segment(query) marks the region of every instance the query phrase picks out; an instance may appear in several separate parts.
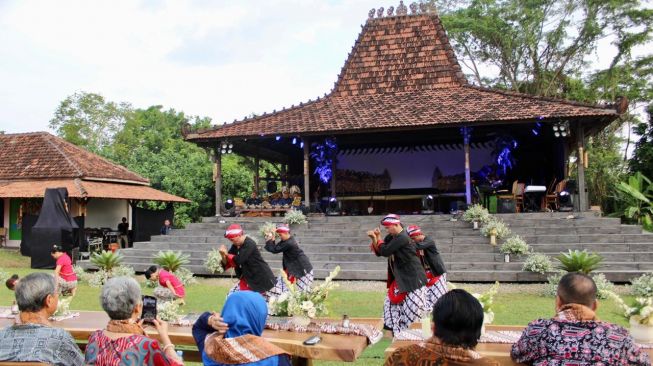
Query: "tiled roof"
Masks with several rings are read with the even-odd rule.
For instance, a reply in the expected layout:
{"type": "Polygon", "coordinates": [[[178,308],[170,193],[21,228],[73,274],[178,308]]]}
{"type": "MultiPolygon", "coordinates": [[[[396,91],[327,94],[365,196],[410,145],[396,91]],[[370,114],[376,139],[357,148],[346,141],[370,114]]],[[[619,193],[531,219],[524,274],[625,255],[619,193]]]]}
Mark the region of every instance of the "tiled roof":
{"type": "Polygon", "coordinates": [[[110,182],[91,181],[87,181],[79,179],[49,179],[45,180],[20,180],[0,181],[0,198],[32,198],[43,197],[46,188],[67,188],[69,197],[78,198],[96,198],[119,199],[144,200],[171,202],[191,202],[186,199],[160,191],[145,185],[135,184],[126,184],[110,182]]]}
{"type": "Polygon", "coordinates": [[[426,128],[437,125],[469,123],[478,124],[502,121],[523,121],[538,118],[600,117],[617,118],[616,110],[602,107],[476,87],[467,84],[438,16],[433,14],[421,14],[369,19],[365,25],[349,56],[331,93],[322,98],[287,109],[189,134],[185,137],[192,141],[209,140],[224,137],[245,137],[282,134],[350,133],[382,129],[426,128]]]}
{"type": "Polygon", "coordinates": [[[37,132],[33,133],[9,134],[0,134],[0,180],[25,179],[80,178],[88,178],[122,182],[129,182],[146,185],[150,182],[145,178],[119,165],[113,163],[97,155],[46,132],[37,132]]]}

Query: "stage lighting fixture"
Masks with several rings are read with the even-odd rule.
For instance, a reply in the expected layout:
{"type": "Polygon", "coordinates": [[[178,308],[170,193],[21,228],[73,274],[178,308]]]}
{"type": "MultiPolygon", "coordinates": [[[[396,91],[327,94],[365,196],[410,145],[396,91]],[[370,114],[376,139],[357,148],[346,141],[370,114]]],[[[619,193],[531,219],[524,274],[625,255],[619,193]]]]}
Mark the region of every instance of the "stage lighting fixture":
{"type": "Polygon", "coordinates": [[[292,142],[293,145],[296,144],[297,140],[298,139],[294,138],[293,137],[292,142]]]}
{"type": "Polygon", "coordinates": [[[568,121],[560,121],[558,122],[557,122],[552,125],[552,129],[555,137],[565,137],[570,136],[569,123],[568,121]]]}
{"type": "Polygon", "coordinates": [[[433,195],[428,195],[422,198],[422,209],[421,213],[424,214],[430,214],[434,213],[434,207],[435,201],[433,195]]]}
{"type": "Polygon", "coordinates": [[[329,199],[328,206],[327,215],[336,216],[340,215],[340,204],[336,198],[337,197],[330,197],[329,199]]]}
{"type": "Polygon", "coordinates": [[[554,131],[554,136],[556,137],[560,137],[560,133],[556,131],[555,133],[554,131]]]}
{"type": "Polygon", "coordinates": [[[571,194],[567,191],[566,190],[559,193],[559,198],[558,196],[559,204],[559,211],[564,211],[566,212],[573,211],[573,207],[574,208],[571,194]]]}
{"type": "Polygon", "coordinates": [[[553,125],[553,131],[558,131],[559,130],[559,126],[557,125],[553,125]]]}
{"type": "Polygon", "coordinates": [[[276,136],[275,139],[277,141],[279,141],[281,138],[281,136],[276,136]]]}
{"type": "Polygon", "coordinates": [[[231,210],[234,206],[234,201],[231,199],[227,199],[225,202],[224,206],[226,210],[231,210]]]}

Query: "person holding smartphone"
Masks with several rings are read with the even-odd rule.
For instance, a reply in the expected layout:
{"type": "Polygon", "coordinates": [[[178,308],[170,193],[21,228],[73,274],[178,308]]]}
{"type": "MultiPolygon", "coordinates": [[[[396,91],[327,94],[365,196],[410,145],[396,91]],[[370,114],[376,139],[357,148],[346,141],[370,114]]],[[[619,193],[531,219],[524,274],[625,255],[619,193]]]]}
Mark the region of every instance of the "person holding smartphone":
{"type": "Polygon", "coordinates": [[[143,305],[140,286],[132,277],[116,277],[108,280],[102,288],[100,299],[102,307],[110,319],[105,329],[98,330],[90,335],[85,351],[85,365],[107,366],[136,364],[146,366],[178,366],[183,365],[183,361],[178,358],[173,344],[168,334],[168,323],[156,318],[149,320],[158,333],[159,341],[147,336],[143,327],[144,322],[141,316],[143,305]]]}
{"type": "Polygon", "coordinates": [[[388,293],[384,302],[384,326],[395,334],[410,327],[411,324],[421,319],[426,313],[430,312],[426,297],[426,275],[416,253],[416,249],[402,225],[399,216],[394,214],[390,214],[383,218],[381,223],[386,229],[388,233],[383,240],[379,229],[368,231],[367,235],[372,239],[371,248],[376,255],[388,258],[388,293]]]}
{"type": "MultiPolygon", "coordinates": [[[[281,240],[275,243],[275,234],[271,232],[266,234],[266,240],[265,249],[269,252],[274,254],[283,253],[282,266],[288,277],[288,280],[292,283],[296,283],[297,287],[300,291],[309,291],[312,285],[314,279],[313,268],[307,256],[298,245],[294,237],[291,235],[289,226],[286,224],[277,224],[275,232],[279,235],[281,240]]],[[[276,283],[280,283],[284,292],[287,290],[285,283],[280,276],[276,283]]]]}

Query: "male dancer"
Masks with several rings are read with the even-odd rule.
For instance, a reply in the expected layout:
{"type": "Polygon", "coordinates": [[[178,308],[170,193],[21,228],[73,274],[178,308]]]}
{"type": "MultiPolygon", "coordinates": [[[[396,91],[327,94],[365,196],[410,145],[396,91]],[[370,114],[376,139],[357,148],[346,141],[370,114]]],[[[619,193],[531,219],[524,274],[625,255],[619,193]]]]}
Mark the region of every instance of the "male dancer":
{"type": "Polygon", "coordinates": [[[419,225],[408,226],[407,233],[413,241],[416,247],[419,258],[426,273],[427,281],[427,300],[431,309],[437,300],[447,292],[446,275],[446,270],[442,259],[438,251],[434,240],[423,234],[419,225]]]}
{"type": "MultiPolygon", "coordinates": [[[[274,233],[267,233],[265,249],[272,254],[283,253],[282,265],[284,270],[287,274],[288,278],[291,283],[296,283],[297,287],[300,291],[309,291],[313,282],[314,277],[313,272],[313,268],[308,258],[303,251],[298,245],[294,237],[291,236],[290,229],[287,224],[277,224],[275,232],[278,233],[281,240],[276,244],[274,240],[274,233]]],[[[287,289],[282,278],[279,278],[277,283],[281,282],[283,291],[287,289]]]]}

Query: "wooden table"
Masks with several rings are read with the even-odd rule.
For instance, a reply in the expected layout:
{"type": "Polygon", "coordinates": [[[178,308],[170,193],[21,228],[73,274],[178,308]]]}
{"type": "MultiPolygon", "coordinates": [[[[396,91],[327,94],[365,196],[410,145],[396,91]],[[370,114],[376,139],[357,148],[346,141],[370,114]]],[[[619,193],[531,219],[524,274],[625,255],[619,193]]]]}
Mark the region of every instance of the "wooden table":
{"type": "MultiPolygon", "coordinates": [[[[498,361],[502,365],[521,365],[513,361],[510,356],[512,344],[508,343],[478,343],[475,350],[483,356],[492,358],[498,361]]],[[[403,347],[414,344],[419,343],[418,341],[393,341],[389,347],[385,350],[384,354],[386,359],[397,349],[403,347]]],[[[524,326],[510,326],[490,325],[486,325],[486,330],[491,331],[523,331],[524,326]]],[[[650,358],[653,359],[653,349],[642,349],[648,353],[650,358]]]]}
{"type": "Polygon", "coordinates": [[[242,214],[250,214],[254,213],[257,216],[268,216],[272,217],[275,214],[284,214],[288,212],[292,208],[238,208],[234,212],[239,216],[242,214]]]}
{"type": "MultiPolygon", "coordinates": [[[[362,336],[349,335],[321,334],[322,341],[314,346],[303,346],[303,341],[315,334],[309,333],[270,330],[266,329],[262,336],[273,344],[283,349],[293,356],[293,365],[310,365],[312,359],[349,362],[354,362],[368,345],[366,337],[362,336]]],[[[105,312],[80,311],[80,316],[75,318],[52,323],[54,327],[59,327],[68,331],[77,342],[86,342],[91,333],[106,326],[109,319],[105,312]]],[[[193,349],[189,352],[184,351],[184,359],[190,361],[201,360],[194,341],[191,327],[183,327],[169,325],[169,337],[175,345],[183,346],[193,349]]],[[[378,329],[382,328],[382,320],[378,318],[353,318],[350,322],[371,325],[378,329]]],[[[14,319],[0,319],[0,328],[13,325],[14,319]]],[[[148,336],[158,339],[158,334],[152,328],[146,329],[148,336]]]]}

